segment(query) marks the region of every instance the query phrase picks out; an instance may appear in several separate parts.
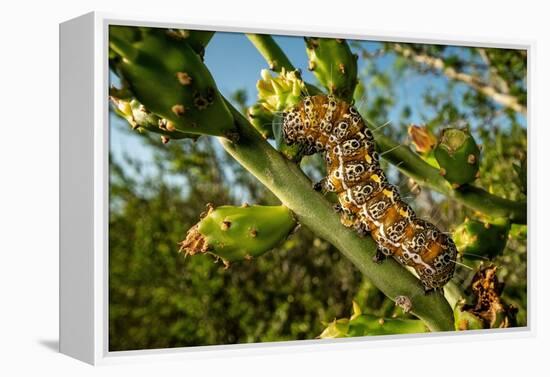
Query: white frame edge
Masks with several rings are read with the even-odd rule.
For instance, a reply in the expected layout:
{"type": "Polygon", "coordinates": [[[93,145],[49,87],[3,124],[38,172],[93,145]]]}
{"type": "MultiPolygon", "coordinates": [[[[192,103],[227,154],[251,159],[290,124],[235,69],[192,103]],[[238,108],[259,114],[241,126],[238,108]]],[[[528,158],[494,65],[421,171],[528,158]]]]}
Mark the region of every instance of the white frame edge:
{"type": "MultiPolygon", "coordinates": [[[[195,19],[145,17],[93,12],[65,22],[60,27],[60,352],[91,364],[107,364],[236,356],[334,350],[403,345],[412,338],[419,344],[466,341],[476,341],[535,336],[534,270],[534,255],[531,232],[528,232],[528,326],[520,328],[445,333],[296,341],[112,352],[108,351],[108,156],[109,149],[108,92],[108,25],[135,25],[157,27],[171,27],[232,32],[249,32],[301,36],[305,35],[383,41],[448,44],[462,46],[525,49],[528,53],[528,151],[529,173],[532,168],[534,129],[532,119],[532,97],[534,41],[505,40],[491,37],[467,38],[415,33],[382,33],[365,30],[333,28],[331,32],[322,31],[323,27],[288,25],[271,25],[195,19]]],[[[531,225],[534,213],[531,178],[529,174],[528,221],[531,225]]]]}

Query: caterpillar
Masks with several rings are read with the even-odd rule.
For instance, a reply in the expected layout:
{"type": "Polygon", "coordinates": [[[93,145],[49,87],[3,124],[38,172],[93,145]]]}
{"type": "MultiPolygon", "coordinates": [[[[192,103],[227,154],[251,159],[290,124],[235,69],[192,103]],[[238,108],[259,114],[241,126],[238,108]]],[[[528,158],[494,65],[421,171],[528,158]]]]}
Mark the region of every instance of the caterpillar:
{"type": "Polygon", "coordinates": [[[305,96],[302,101],[283,114],[282,136],[285,143],[300,145],[305,156],[323,152],[327,168],[328,175],[313,187],[319,190],[337,193],[339,203],[336,207],[340,213],[343,224],[354,229],[362,235],[369,233],[378,245],[374,261],[380,262],[390,255],[403,265],[412,267],[416,272],[426,292],[441,288],[451,279],[454,273],[457,250],[453,240],[431,223],[417,217],[411,207],[402,200],[396,187],[389,183],[379,163],[379,155],[375,149],[374,136],[356,109],[351,105],[330,95],[305,96]]]}

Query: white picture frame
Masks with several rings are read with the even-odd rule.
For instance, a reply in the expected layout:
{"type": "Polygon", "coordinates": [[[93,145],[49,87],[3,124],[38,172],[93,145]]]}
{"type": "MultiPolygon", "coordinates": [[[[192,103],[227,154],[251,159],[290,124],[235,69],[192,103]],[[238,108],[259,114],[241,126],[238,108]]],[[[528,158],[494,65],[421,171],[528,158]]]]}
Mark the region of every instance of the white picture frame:
{"type": "MultiPolygon", "coordinates": [[[[152,359],[169,359],[223,357],[239,354],[293,353],[298,347],[302,350],[330,349],[346,349],[385,346],[409,342],[412,337],[418,344],[440,342],[473,341],[488,337],[503,339],[513,337],[530,337],[535,335],[533,292],[535,252],[530,246],[528,262],[528,326],[521,328],[431,334],[352,338],[329,340],[311,340],[254,344],[225,345],[167,349],[109,352],[108,347],[108,151],[109,147],[108,92],[108,25],[126,25],[179,28],[236,32],[252,32],[285,35],[331,37],[385,41],[449,44],[455,45],[526,49],[528,54],[528,88],[531,88],[532,56],[535,45],[533,41],[481,39],[467,40],[460,37],[440,39],[436,35],[420,34],[399,34],[369,33],[362,30],[334,29],[329,31],[308,27],[281,25],[259,25],[252,22],[243,25],[226,22],[213,25],[199,20],[146,18],[124,15],[92,12],[60,24],[60,352],[91,364],[107,364],[152,359]]],[[[527,111],[528,140],[533,139],[531,112],[527,111]]],[[[528,220],[532,219],[532,211],[528,208],[528,220]]],[[[529,233],[529,245],[533,244],[529,233]]]]}

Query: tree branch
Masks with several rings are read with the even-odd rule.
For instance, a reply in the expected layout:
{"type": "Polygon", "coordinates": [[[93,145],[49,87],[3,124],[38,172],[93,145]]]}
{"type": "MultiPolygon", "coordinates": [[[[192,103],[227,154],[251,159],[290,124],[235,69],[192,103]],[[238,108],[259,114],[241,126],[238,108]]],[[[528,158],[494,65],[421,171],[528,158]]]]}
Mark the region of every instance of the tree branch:
{"type": "Polygon", "coordinates": [[[520,103],[517,97],[500,91],[488,84],[478,77],[459,71],[451,67],[446,67],[444,61],[439,58],[425,54],[418,53],[411,49],[398,43],[389,45],[394,51],[404,57],[412,60],[418,63],[440,71],[451,79],[465,83],[477,91],[490,98],[497,103],[503,106],[511,109],[526,116],[527,111],[526,107],[520,103]]]}

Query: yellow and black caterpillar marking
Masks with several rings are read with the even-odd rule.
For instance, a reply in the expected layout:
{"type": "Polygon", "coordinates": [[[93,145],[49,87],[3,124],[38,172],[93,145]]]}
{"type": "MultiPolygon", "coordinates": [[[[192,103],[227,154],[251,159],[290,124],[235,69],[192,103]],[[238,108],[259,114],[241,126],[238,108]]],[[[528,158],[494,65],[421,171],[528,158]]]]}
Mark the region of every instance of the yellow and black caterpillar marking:
{"type": "Polygon", "coordinates": [[[378,245],[375,260],[380,261],[386,256],[392,256],[401,264],[413,267],[418,274],[426,290],[440,288],[453,277],[457,250],[451,238],[437,229],[434,225],[417,217],[409,205],[402,200],[395,186],[389,184],[380,166],[372,132],[366,127],[364,121],[354,107],[331,96],[319,96],[307,97],[292,110],[284,114],[283,125],[283,136],[287,144],[299,143],[303,146],[305,154],[324,153],[329,175],[316,186],[320,189],[337,193],[340,202],[339,209],[342,213],[342,222],[348,226],[352,226],[362,234],[369,232],[378,245]]]}

